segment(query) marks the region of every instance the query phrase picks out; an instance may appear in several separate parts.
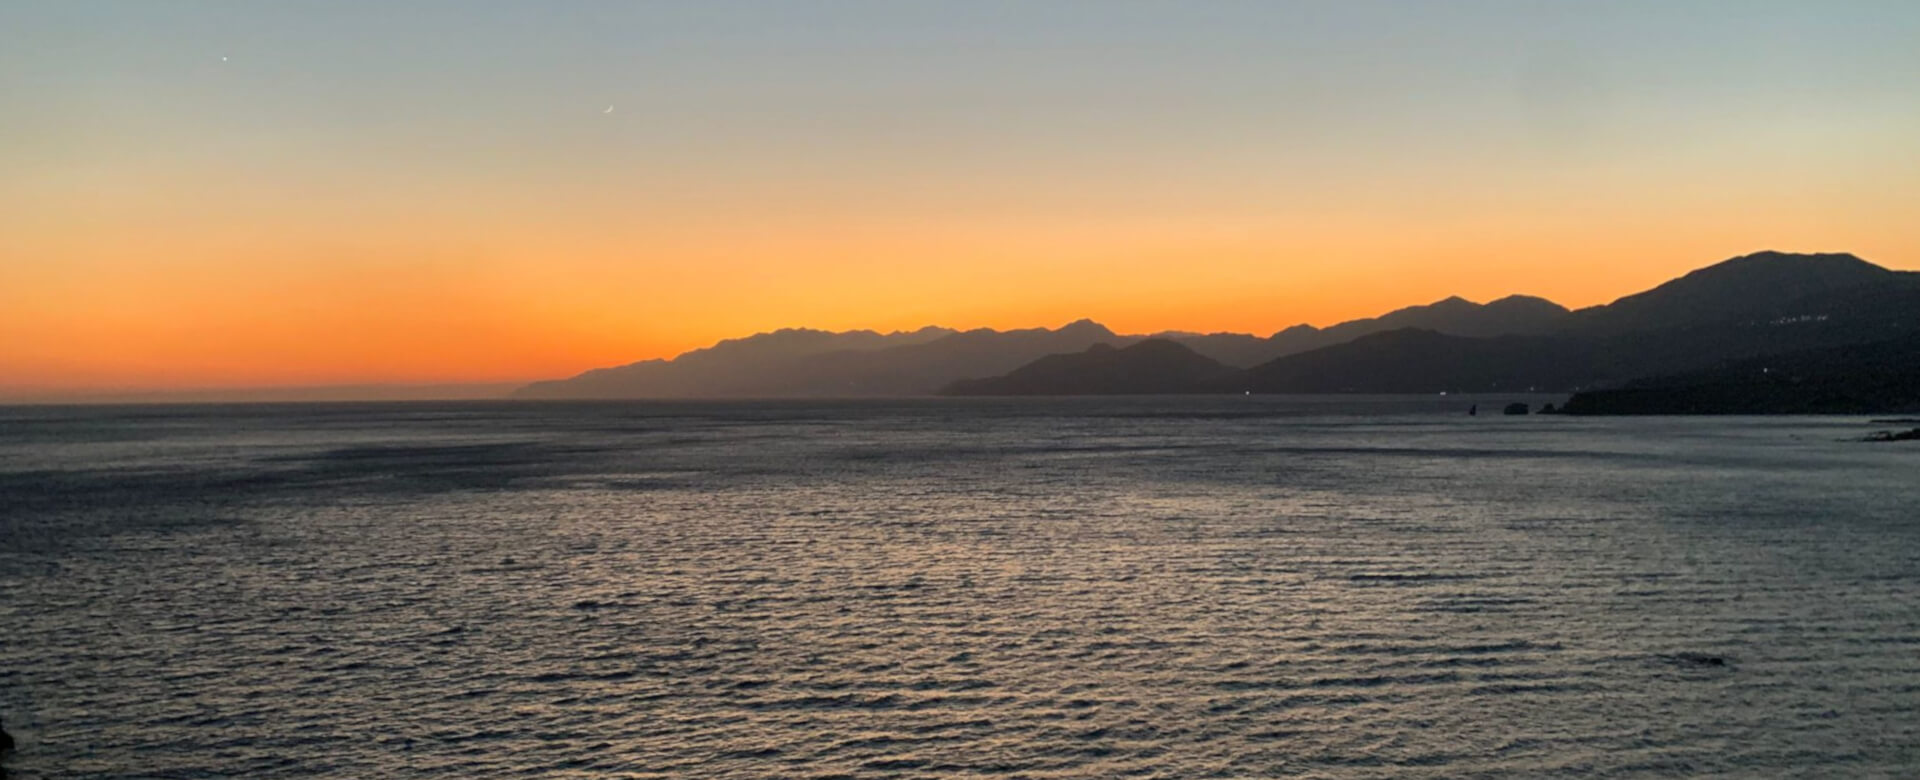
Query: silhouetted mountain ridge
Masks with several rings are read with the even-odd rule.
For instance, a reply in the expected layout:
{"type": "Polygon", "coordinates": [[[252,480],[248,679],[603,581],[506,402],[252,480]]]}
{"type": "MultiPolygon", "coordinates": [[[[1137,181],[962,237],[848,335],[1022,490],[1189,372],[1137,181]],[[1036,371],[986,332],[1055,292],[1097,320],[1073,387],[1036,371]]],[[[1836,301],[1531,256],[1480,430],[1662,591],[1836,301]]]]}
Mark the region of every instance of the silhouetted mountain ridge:
{"type": "Polygon", "coordinates": [[[941,392],[951,395],[1088,395],[1180,393],[1234,374],[1236,370],[1171,340],[1151,337],[1120,349],[1105,343],[1096,344],[1079,353],[1048,355],[1002,376],[984,379],[962,380],[949,385],[941,392]]]}
{"type": "MultiPolygon", "coordinates": [[[[1920,332],[1920,274],[1890,271],[1845,254],[1797,255],[1769,252],[1728,260],[1615,303],[1560,316],[1525,299],[1501,299],[1535,310],[1524,326],[1557,320],[1560,324],[1529,335],[1463,336],[1412,327],[1369,333],[1347,341],[1279,357],[1223,379],[1192,383],[1186,392],[1326,393],[1551,392],[1620,385],[1639,377],[1699,371],[1706,366],[1753,361],[1795,352],[1829,378],[1801,383],[1802,387],[1825,386],[1831,409],[1843,406],[1831,397],[1848,397],[1857,409],[1873,399],[1892,404],[1905,397],[1898,385],[1913,375],[1870,365],[1847,366],[1847,356],[1888,355],[1889,351],[1858,351],[1856,346],[1920,332]],[[1851,382],[1867,387],[1851,397],[1833,389],[1851,382]]],[[[1371,327],[1484,309],[1455,298],[1402,310],[1365,323],[1371,327]]],[[[1304,339],[1326,332],[1297,327],[1281,333],[1304,339]]],[[[991,381],[967,385],[972,390],[1000,387],[991,381]]],[[[1827,408],[1801,397],[1804,408],[1827,408]]]]}
{"type": "Polygon", "coordinates": [[[1542,298],[1514,295],[1479,304],[1455,296],[1325,328],[1299,324],[1263,338],[1246,334],[1166,332],[1150,337],[1121,335],[1087,318],[1052,329],[954,331],[940,328],[889,334],[791,329],[723,342],[670,360],[647,361],[523,388],[519,397],[576,398],[606,397],[845,396],[923,395],[945,389],[952,393],[1063,394],[1210,392],[1309,392],[1570,391],[1794,350],[1813,350],[1879,340],[1920,329],[1920,274],[1890,271],[1848,254],[1797,255],[1763,251],[1724,261],[1611,303],[1573,312],[1542,298]]]}
{"type": "Polygon", "coordinates": [[[1888,270],[1846,253],[1797,254],[1763,251],[1727,260],[1692,272],[1648,290],[1574,313],[1577,326],[1588,332],[1642,330],[1730,320],[1758,311],[1774,310],[1810,297],[1893,283],[1914,275],[1888,270]]]}
{"type": "Polygon", "coordinates": [[[1486,338],[1456,336],[1416,327],[1367,334],[1351,341],[1279,358],[1241,373],[1226,382],[1195,388],[1197,392],[1312,393],[1393,393],[1422,394],[1443,392],[1546,391],[1567,387],[1586,378],[1581,361],[1569,359],[1571,351],[1582,349],[1579,344],[1549,337],[1508,335],[1486,338]]]}
{"type": "Polygon", "coordinates": [[[1454,296],[1429,304],[1408,307],[1389,312],[1378,317],[1345,322],[1322,329],[1307,325],[1296,325],[1277,332],[1269,338],[1268,360],[1350,341],[1369,334],[1408,328],[1416,328],[1455,336],[1484,337],[1511,335],[1541,335],[1566,326],[1572,313],[1566,308],[1545,299],[1531,296],[1511,295],[1482,305],[1454,296]]]}
{"type": "Polygon", "coordinates": [[[1099,324],[1083,318],[1056,329],[1039,328],[999,331],[984,328],[964,331],[930,327],[915,331],[880,334],[866,330],[838,333],[806,329],[787,329],[724,342],[668,360],[651,360],[608,369],[594,369],[570,379],[531,384],[517,392],[514,397],[534,399],[587,398],[812,397],[926,395],[958,379],[1001,374],[1045,355],[1082,350],[1095,343],[1130,343],[1137,338],[1121,338],[1099,324]]]}

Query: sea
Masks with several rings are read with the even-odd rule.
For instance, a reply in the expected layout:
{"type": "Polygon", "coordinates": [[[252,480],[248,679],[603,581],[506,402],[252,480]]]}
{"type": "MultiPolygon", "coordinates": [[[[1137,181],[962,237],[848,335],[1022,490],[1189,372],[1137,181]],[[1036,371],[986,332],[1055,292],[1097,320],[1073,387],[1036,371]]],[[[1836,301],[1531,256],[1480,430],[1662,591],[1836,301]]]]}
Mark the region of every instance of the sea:
{"type": "Polygon", "coordinates": [[[1863,417],[1587,418],[1499,414],[1508,397],[1241,397],[570,403],[497,402],[0,408],[0,721],[17,742],[11,778],[1163,778],[1920,777],[1920,443],[1863,443],[1878,425],[1863,417]]]}

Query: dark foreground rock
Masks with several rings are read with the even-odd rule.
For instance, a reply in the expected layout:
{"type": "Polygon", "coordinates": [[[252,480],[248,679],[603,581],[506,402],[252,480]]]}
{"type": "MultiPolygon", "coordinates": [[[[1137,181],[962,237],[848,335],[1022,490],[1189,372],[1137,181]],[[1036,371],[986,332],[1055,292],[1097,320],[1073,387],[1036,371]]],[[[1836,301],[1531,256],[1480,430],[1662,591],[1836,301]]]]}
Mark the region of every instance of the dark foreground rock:
{"type": "Polygon", "coordinates": [[[1920,441],[1920,427],[1905,431],[1879,431],[1865,437],[1864,441],[1875,442],[1920,441]]]}

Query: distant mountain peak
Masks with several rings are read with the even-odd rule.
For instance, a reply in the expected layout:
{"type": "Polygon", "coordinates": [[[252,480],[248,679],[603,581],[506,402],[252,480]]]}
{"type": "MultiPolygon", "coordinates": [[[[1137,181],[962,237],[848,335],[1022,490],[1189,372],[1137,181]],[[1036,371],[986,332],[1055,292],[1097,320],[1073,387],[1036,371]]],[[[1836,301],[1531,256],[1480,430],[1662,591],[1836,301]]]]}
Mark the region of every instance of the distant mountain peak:
{"type": "Polygon", "coordinates": [[[1745,255],[1734,257],[1719,264],[1763,262],[1801,262],[1805,261],[1822,262],[1846,262],[1873,265],[1853,254],[1844,252],[1830,253],[1804,253],[1784,252],[1776,250],[1762,250],[1745,255]]]}
{"type": "Polygon", "coordinates": [[[1824,253],[1802,254],[1768,250],[1735,257],[1695,270],[1641,293],[1624,297],[1621,301],[1645,300],[1686,291],[1711,289],[1724,295],[1741,295],[1749,293],[1802,294],[1816,289],[1877,281],[1895,273],[1849,253],[1824,253]]]}
{"type": "Polygon", "coordinates": [[[1765,250],[1727,259],[1715,264],[1694,270],[1662,286],[1674,285],[1690,279],[1706,279],[1755,274],[1776,274],[1786,276],[1835,279],[1849,276],[1874,277],[1892,272],[1850,253],[1795,253],[1765,250]]]}
{"type": "Polygon", "coordinates": [[[1883,285],[1903,275],[1846,253],[1801,254],[1768,250],[1735,257],[1691,272],[1642,292],[1578,312],[1587,327],[1638,330],[1688,323],[1703,324],[1776,314],[1778,309],[1809,297],[1883,285]]]}
{"type": "Polygon", "coordinates": [[[1055,332],[1062,333],[1074,333],[1097,334],[1103,336],[1112,336],[1116,334],[1105,326],[1089,318],[1082,318],[1063,325],[1055,332]]]}
{"type": "Polygon", "coordinates": [[[1490,301],[1485,305],[1516,304],[1528,304],[1532,305],[1543,304],[1559,307],[1557,303],[1543,297],[1521,294],[1512,294],[1490,301]]]}
{"type": "Polygon", "coordinates": [[[1570,313],[1570,309],[1543,297],[1515,294],[1496,299],[1484,304],[1482,308],[1490,311],[1525,312],[1535,313],[1551,317],[1561,316],[1570,313]]]}

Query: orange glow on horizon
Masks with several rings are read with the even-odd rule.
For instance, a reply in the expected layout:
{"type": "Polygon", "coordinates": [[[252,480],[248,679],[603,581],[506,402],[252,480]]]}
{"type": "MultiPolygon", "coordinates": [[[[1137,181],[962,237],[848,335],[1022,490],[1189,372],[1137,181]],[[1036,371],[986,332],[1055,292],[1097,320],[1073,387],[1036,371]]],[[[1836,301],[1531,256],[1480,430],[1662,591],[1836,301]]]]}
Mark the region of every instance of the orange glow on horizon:
{"type": "Polygon", "coordinates": [[[19,3],[5,14],[12,36],[0,55],[8,122],[0,153],[0,392],[529,381],[655,358],[773,329],[1046,328],[1089,317],[1121,333],[1234,331],[1264,335],[1302,322],[1322,326],[1456,295],[1479,301],[1526,293],[1578,308],[1607,302],[1730,257],[1760,250],[1850,252],[1889,268],[1920,269],[1920,197],[1920,102],[1910,84],[1914,8],[1780,4],[1744,10],[1736,25],[1721,10],[1687,4],[1403,4],[1301,3],[995,6],[974,3],[822,4],[752,13],[708,4],[613,3],[560,10],[534,4],[412,4],[402,13],[343,5],[114,3],[19,3]]]}
{"type": "Polygon", "coordinates": [[[0,212],[16,219],[0,237],[0,387],[90,389],[527,381],[656,358],[775,328],[867,329],[1052,327],[1085,316],[1122,333],[1235,331],[1264,335],[1301,322],[1322,326],[1457,295],[1481,302],[1511,294],[1538,295],[1573,308],[1604,303],[1720,260],[1758,250],[1848,251],[1890,268],[1920,268],[1920,240],[1899,208],[1920,199],[1919,157],[1852,161],[1839,168],[1792,160],[1747,170],[1705,148],[1686,148],[1687,159],[1652,156],[1631,166],[1479,170],[1473,158],[1427,161],[1399,171],[1322,169],[1310,180],[1227,177],[1225,161],[1197,171],[1148,165],[1137,180],[1092,165],[1063,167],[1073,178],[990,182],[942,169],[943,189],[920,184],[887,167],[844,178],[718,182],[684,170],[651,178],[613,168],[574,176],[540,166],[325,169],[294,163],[265,176],[220,159],[130,157],[123,166],[53,171],[0,184],[0,212]]]}
{"type": "Polygon", "coordinates": [[[0,387],[77,389],[160,389],[385,383],[505,382],[569,376],[583,370],[675,355],[716,341],[784,327],[894,330],[936,325],[958,328],[1051,327],[1086,316],[1122,333],[1236,331],[1263,335],[1302,322],[1323,326],[1457,294],[1480,302],[1510,294],[1538,295],[1574,308],[1603,303],[1730,256],[1769,247],[1797,251],[1851,251],[1886,266],[1912,268],[1920,241],[1890,230],[1852,247],[1821,241],[1825,226],[1776,221],[1767,231],[1776,241],[1746,240],[1747,223],[1693,225],[1695,230],[1509,229],[1463,221],[1380,232],[1330,219],[1313,227],[1272,221],[1192,221],[1022,224],[819,229],[780,226],[731,234],[702,230],[614,235],[577,225],[544,242],[540,230],[500,226],[452,240],[401,232],[325,240],[300,235],[283,246],[253,230],[179,229],[118,236],[42,235],[24,250],[77,259],[59,265],[9,265],[0,271],[0,329],[10,346],[0,356],[0,387]]]}

